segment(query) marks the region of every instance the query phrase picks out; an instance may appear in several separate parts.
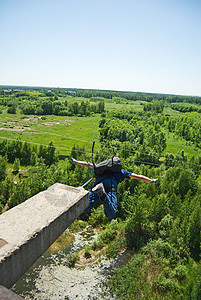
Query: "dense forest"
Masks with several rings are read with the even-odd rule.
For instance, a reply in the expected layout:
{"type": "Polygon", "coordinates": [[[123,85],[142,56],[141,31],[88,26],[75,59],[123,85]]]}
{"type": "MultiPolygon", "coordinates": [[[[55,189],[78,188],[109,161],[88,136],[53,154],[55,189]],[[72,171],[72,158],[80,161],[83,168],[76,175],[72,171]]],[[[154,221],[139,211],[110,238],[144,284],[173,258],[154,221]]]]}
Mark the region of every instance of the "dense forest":
{"type": "Polygon", "coordinates": [[[88,116],[92,113],[100,113],[104,112],[104,102],[100,101],[92,104],[88,101],[74,102],[68,103],[67,99],[62,97],[59,99],[57,95],[52,96],[53,94],[49,92],[40,93],[34,94],[35,93],[18,92],[13,94],[12,92],[6,93],[6,97],[4,92],[0,90],[0,95],[4,94],[1,100],[0,105],[7,107],[7,112],[11,114],[16,114],[16,109],[19,108],[22,114],[27,115],[52,115],[71,116],[75,115],[82,116],[88,116]]]}
{"type": "MultiPolygon", "coordinates": [[[[96,163],[115,154],[121,157],[124,169],[153,178],[159,178],[157,184],[150,184],[131,179],[120,182],[118,189],[118,208],[116,219],[111,221],[106,218],[101,204],[89,214],[82,215],[79,219],[92,225],[101,227],[101,232],[97,241],[85,250],[88,256],[104,248],[106,253],[107,257],[114,257],[124,251],[130,252],[130,258],[125,266],[114,271],[111,277],[104,283],[112,294],[118,299],[201,299],[201,231],[201,131],[200,110],[201,98],[197,97],[106,91],[59,89],[36,89],[19,91],[7,90],[3,87],[0,91],[0,110],[10,114],[19,114],[76,116],[82,118],[99,114],[99,130],[97,143],[101,145],[94,153],[96,163]],[[181,141],[180,147],[175,152],[166,152],[172,137],[175,141],[181,141]],[[110,109],[107,103],[123,104],[124,109],[110,109]],[[140,101],[141,109],[136,111],[129,106],[136,101],[140,101]],[[193,151],[186,154],[181,145],[186,145],[193,151]]],[[[0,211],[4,211],[20,203],[57,182],[75,186],[79,186],[88,180],[92,175],[89,169],[73,165],[67,160],[62,165],[59,159],[59,152],[52,142],[47,147],[34,145],[18,140],[11,140],[1,139],[0,144],[0,211]],[[20,175],[20,166],[26,167],[26,176],[20,175]]],[[[91,156],[84,148],[75,143],[68,155],[81,160],[90,160],[91,156]]]]}

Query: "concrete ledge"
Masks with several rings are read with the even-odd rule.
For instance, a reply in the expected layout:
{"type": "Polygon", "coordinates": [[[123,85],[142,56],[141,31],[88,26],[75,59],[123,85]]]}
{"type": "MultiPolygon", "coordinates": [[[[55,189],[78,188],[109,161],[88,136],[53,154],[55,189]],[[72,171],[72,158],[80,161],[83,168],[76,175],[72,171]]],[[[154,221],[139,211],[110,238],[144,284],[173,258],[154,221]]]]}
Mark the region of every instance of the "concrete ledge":
{"type": "Polygon", "coordinates": [[[61,184],[56,183],[45,191],[41,192],[19,205],[0,215],[0,284],[8,288],[12,286],[28,269],[49,247],[75,219],[77,219],[84,210],[88,207],[89,201],[89,192],[81,188],[76,188],[61,184]]]}
{"type": "Polygon", "coordinates": [[[17,295],[11,291],[6,288],[2,286],[0,286],[0,299],[3,300],[21,300],[25,299],[17,295]]]}

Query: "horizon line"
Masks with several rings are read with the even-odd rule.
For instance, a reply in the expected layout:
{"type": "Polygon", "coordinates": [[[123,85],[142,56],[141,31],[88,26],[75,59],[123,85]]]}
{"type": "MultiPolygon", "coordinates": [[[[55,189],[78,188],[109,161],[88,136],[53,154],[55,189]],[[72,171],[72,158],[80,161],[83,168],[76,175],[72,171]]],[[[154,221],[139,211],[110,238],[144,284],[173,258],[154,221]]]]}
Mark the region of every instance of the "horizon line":
{"type": "Polygon", "coordinates": [[[84,88],[60,87],[51,86],[33,85],[23,85],[19,84],[19,85],[14,84],[16,85],[10,84],[12,85],[6,84],[0,84],[0,88],[5,87],[11,87],[32,88],[36,88],[61,89],[79,90],[98,91],[110,92],[129,93],[133,93],[138,94],[138,93],[142,94],[146,94],[163,95],[176,96],[197,97],[201,97],[201,96],[195,95],[177,94],[172,93],[168,93],[162,92],[163,93],[157,92],[146,92],[134,91],[120,90],[116,90],[110,89],[112,90],[106,89],[88,88],[84,88]]]}

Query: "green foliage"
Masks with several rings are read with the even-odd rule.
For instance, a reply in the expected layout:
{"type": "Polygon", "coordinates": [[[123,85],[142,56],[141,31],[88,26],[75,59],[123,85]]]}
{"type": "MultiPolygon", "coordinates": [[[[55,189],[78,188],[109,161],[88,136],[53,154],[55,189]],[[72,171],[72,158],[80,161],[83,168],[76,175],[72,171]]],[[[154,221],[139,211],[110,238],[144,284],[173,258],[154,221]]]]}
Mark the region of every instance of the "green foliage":
{"type": "Polygon", "coordinates": [[[7,159],[6,157],[2,157],[0,154],[0,182],[4,180],[5,180],[7,173],[7,159]]]}
{"type": "Polygon", "coordinates": [[[187,277],[187,267],[184,265],[177,265],[173,270],[171,274],[173,274],[171,275],[177,279],[177,280],[181,281],[186,279],[187,277]]]}
{"type": "Polygon", "coordinates": [[[0,201],[0,215],[2,213],[3,207],[3,205],[0,201]]]}
{"type": "MultiPolygon", "coordinates": [[[[8,201],[9,199],[12,195],[14,188],[14,184],[12,178],[8,177],[6,177],[4,181],[1,182],[0,187],[0,201],[4,206],[8,201]]],[[[16,202],[15,206],[17,204],[16,202]]]]}
{"type": "Polygon", "coordinates": [[[18,183],[13,191],[12,195],[7,199],[9,204],[10,209],[11,208],[23,202],[28,199],[29,199],[30,195],[30,188],[27,184],[25,180],[22,181],[18,183]]]}
{"type": "Polygon", "coordinates": [[[91,247],[87,246],[85,247],[85,251],[84,255],[86,259],[92,258],[91,257],[90,248],[91,247]]]}
{"type": "Polygon", "coordinates": [[[191,190],[194,195],[197,190],[198,186],[198,184],[195,177],[194,173],[190,170],[183,170],[180,174],[179,178],[178,179],[175,184],[175,192],[177,192],[182,196],[180,197],[184,198],[188,191],[191,190]]]}
{"type": "Polygon", "coordinates": [[[188,272],[187,276],[185,292],[184,297],[183,299],[187,300],[189,299],[196,300],[201,299],[201,263],[195,264],[193,260],[190,260],[188,267],[188,272]]]}
{"type": "Polygon", "coordinates": [[[138,249],[144,245],[152,235],[152,228],[149,226],[148,221],[148,213],[147,208],[149,207],[149,203],[147,203],[145,195],[141,195],[138,201],[133,208],[133,210],[132,214],[128,217],[125,223],[125,229],[127,244],[129,248],[133,248],[137,250],[138,249]]]}
{"type": "Polygon", "coordinates": [[[16,106],[14,103],[12,106],[7,109],[7,113],[10,114],[16,114],[16,106]]]}
{"type": "Polygon", "coordinates": [[[110,293],[119,299],[138,299],[142,298],[145,289],[148,288],[144,279],[144,277],[140,271],[141,268],[144,260],[145,259],[144,255],[140,255],[136,257],[128,264],[128,265],[121,269],[114,270],[114,274],[111,279],[109,279],[107,283],[107,287],[109,287],[110,293]],[[144,287],[143,291],[142,287],[144,287]]]}
{"type": "MultiPolygon", "coordinates": [[[[69,116],[75,116],[73,115],[82,116],[89,116],[94,113],[103,113],[105,110],[105,106],[104,102],[100,100],[99,102],[95,103],[91,103],[88,101],[81,101],[81,104],[77,101],[73,101],[69,102],[65,99],[65,100],[61,99],[59,100],[57,96],[56,97],[52,97],[46,98],[48,97],[43,97],[42,99],[36,98],[29,99],[33,101],[25,102],[22,106],[21,104],[22,113],[26,115],[46,115],[69,116]]],[[[15,113],[11,107],[8,109],[8,113],[15,113]]]]}
{"type": "Polygon", "coordinates": [[[188,231],[188,239],[189,247],[193,256],[195,259],[199,259],[201,251],[200,247],[201,245],[201,236],[200,232],[201,224],[201,209],[200,205],[197,205],[197,206],[193,211],[189,218],[188,231]]]}
{"type": "Polygon", "coordinates": [[[109,258],[115,258],[122,250],[123,249],[125,248],[126,242],[126,238],[125,238],[120,229],[119,229],[120,231],[118,231],[118,237],[113,240],[109,243],[107,248],[106,251],[106,256],[109,258]]]}
{"type": "Polygon", "coordinates": [[[100,224],[105,225],[109,222],[106,216],[105,217],[104,209],[103,205],[100,205],[99,207],[92,209],[91,213],[89,217],[89,224],[90,224],[94,227],[98,226],[100,224]]]}
{"type": "Polygon", "coordinates": [[[79,256],[77,252],[73,252],[75,253],[69,253],[66,258],[67,258],[67,261],[70,268],[73,268],[75,265],[76,261],[80,260],[79,259],[79,256]]]}
{"type": "Polygon", "coordinates": [[[160,222],[158,225],[159,231],[159,236],[163,239],[167,239],[165,238],[169,237],[170,231],[172,227],[173,221],[173,217],[171,217],[168,213],[160,222]]]}
{"type": "Polygon", "coordinates": [[[158,163],[158,155],[165,149],[166,145],[166,138],[164,133],[156,123],[154,129],[152,121],[147,122],[147,119],[138,117],[140,115],[136,113],[128,116],[124,116],[124,112],[118,112],[118,116],[116,112],[111,116],[119,117],[117,119],[111,118],[106,121],[101,121],[99,125],[100,129],[100,141],[105,143],[106,140],[112,147],[116,142],[117,148],[121,146],[122,150],[121,155],[126,158],[129,156],[129,151],[136,151],[137,156],[136,159],[141,162],[147,162],[158,163]]]}
{"type": "Polygon", "coordinates": [[[199,106],[187,104],[188,103],[173,103],[175,104],[171,104],[170,107],[175,110],[185,113],[187,112],[198,111],[196,112],[201,113],[201,108],[200,110],[199,106]]]}
{"type": "Polygon", "coordinates": [[[15,158],[15,160],[13,166],[13,172],[17,174],[19,172],[20,166],[20,159],[19,158],[15,158]]]}
{"type": "Polygon", "coordinates": [[[42,145],[40,145],[39,150],[37,147],[30,144],[26,142],[21,142],[20,140],[12,141],[4,141],[4,140],[0,142],[0,153],[2,156],[6,156],[8,160],[8,162],[17,164],[26,165],[33,165],[37,162],[37,158],[43,158],[45,162],[45,164],[49,166],[54,163],[58,161],[58,155],[56,154],[56,150],[52,142],[46,147],[42,145]],[[17,162],[14,161],[17,159],[17,162]]]}
{"type": "Polygon", "coordinates": [[[79,232],[84,229],[87,225],[88,223],[86,221],[80,220],[75,220],[68,228],[70,232],[74,233],[79,232]]]}
{"type": "Polygon", "coordinates": [[[151,218],[155,221],[159,223],[165,216],[168,212],[168,207],[167,196],[165,194],[161,194],[153,198],[153,200],[151,210],[151,218]]]}
{"type": "MultiPolygon", "coordinates": [[[[101,139],[94,154],[96,163],[110,157],[114,153],[122,159],[124,169],[153,178],[159,178],[156,185],[133,180],[124,180],[118,187],[118,203],[117,220],[109,221],[105,215],[103,205],[100,205],[89,214],[81,216],[82,220],[76,221],[71,230],[75,233],[90,224],[104,229],[92,246],[93,250],[105,247],[107,257],[114,257],[123,250],[131,249],[132,257],[122,269],[115,270],[108,283],[111,292],[119,299],[199,299],[201,294],[200,250],[201,240],[200,230],[201,226],[201,178],[200,171],[201,159],[200,150],[201,140],[200,121],[198,109],[201,102],[200,97],[190,97],[136,93],[126,93],[107,91],[69,90],[41,89],[37,92],[5,93],[1,91],[0,103],[3,112],[1,116],[4,121],[4,128],[15,128],[16,115],[22,127],[28,126],[27,121],[20,113],[42,115],[42,117],[31,117],[29,124],[32,134],[27,131],[19,132],[1,130],[2,137],[16,139],[16,141],[0,141],[0,210],[15,206],[57,182],[79,187],[92,176],[89,169],[73,165],[68,161],[58,163],[57,147],[67,148],[67,154],[81,160],[91,161],[91,143],[84,142],[101,139]],[[26,171],[27,178],[19,178],[18,172],[20,164],[26,171]],[[19,108],[14,115],[5,113],[13,107],[19,108]],[[34,147],[30,142],[41,143],[49,146],[34,147]],[[176,103],[171,109],[168,103],[176,103]],[[179,107],[181,113],[172,110],[179,107]],[[14,165],[8,167],[7,161],[14,165]],[[48,129],[43,128],[44,121],[48,129]],[[75,116],[70,119],[64,116],[75,116]],[[21,139],[28,141],[22,143],[21,139]],[[33,134],[36,129],[38,134],[33,134]],[[78,140],[71,140],[72,137],[78,140]]],[[[69,258],[69,263],[72,267],[78,257],[73,254],[69,258]]],[[[86,247],[85,256],[90,257],[91,249],[86,247]]]]}
{"type": "Polygon", "coordinates": [[[161,101],[155,101],[155,102],[147,104],[142,105],[144,106],[144,111],[152,111],[158,113],[162,113],[162,112],[164,108],[164,103],[161,101]]]}
{"type": "Polygon", "coordinates": [[[158,260],[166,263],[166,264],[170,263],[176,265],[179,258],[178,252],[172,244],[159,238],[159,239],[151,241],[144,247],[143,252],[144,253],[149,254],[149,256],[155,260],[158,260]]]}

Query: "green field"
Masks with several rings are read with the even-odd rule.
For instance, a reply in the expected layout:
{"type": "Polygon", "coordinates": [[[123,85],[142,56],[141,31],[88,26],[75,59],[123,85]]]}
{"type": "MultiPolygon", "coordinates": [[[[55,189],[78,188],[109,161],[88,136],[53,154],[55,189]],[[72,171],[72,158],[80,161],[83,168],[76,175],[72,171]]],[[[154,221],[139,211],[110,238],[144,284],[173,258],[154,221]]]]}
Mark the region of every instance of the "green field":
{"type": "Polygon", "coordinates": [[[183,139],[182,138],[177,136],[172,133],[168,133],[166,136],[167,140],[167,146],[164,152],[165,154],[168,153],[173,153],[173,154],[177,153],[182,150],[186,153],[188,157],[192,157],[194,155],[195,157],[201,154],[201,150],[200,149],[195,147],[194,145],[189,142],[187,142],[183,139]]]}
{"type": "Polygon", "coordinates": [[[17,139],[35,144],[39,144],[48,145],[52,141],[55,147],[56,147],[60,154],[68,155],[72,149],[73,145],[77,145],[80,147],[85,147],[85,150],[91,152],[91,146],[93,141],[98,142],[98,128],[100,117],[100,115],[96,115],[89,117],[81,117],[47,116],[41,118],[37,116],[24,116],[18,113],[17,115],[13,115],[2,113],[0,116],[0,138],[11,139],[17,139]]]}
{"type": "MultiPolygon", "coordinates": [[[[21,114],[19,110],[17,110],[17,114],[8,114],[5,109],[0,115],[0,139],[6,139],[26,141],[30,143],[47,145],[52,141],[58,152],[64,155],[69,155],[71,150],[74,145],[81,147],[85,147],[85,151],[91,153],[92,142],[96,141],[96,150],[100,150],[99,135],[99,122],[101,118],[100,114],[95,114],[88,117],[75,117],[48,115],[40,117],[41,116],[29,116],[21,114]]],[[[197,148],[192,144],[177,136],[172,133],[166,132],[167,146],[164,152],[164,157],[166,153],[172,153],[174,154],[182,150],[190,157],[193,155],[196,156],[201,153],[201,150],[197,148]]],[[[107,111],[114,110],[122,111],[123,110],[142,111],[143,107],[140,101],[126,101],[128,102],[118,104],[113,102],[109,102],[105,101],[105,107],[107,111]]],[[[164,114],[173,117],[185,116],[185,115],[168,107],[165,107],[164,114]]],[[[195,117],[199,116],[194,113],[190,115],[195,117]]],[[[81,97],[79,101],[83,100],[81,97]]]]}
{"type": "MultiPolygon", "coordinates": [[[[52,141],[55,147],[56,147],[60,154],[68,155],[74,145],[78,145],[80,147],[85,147],[85,150],[91,152],[92,142],[96,141],[96,150],[100,149],[98,128],[100,119],[101,118],[100,114],[95,114],[89,117],[72,117],[47,115],[42,117],[34,116],[27,116],[20,114],[19,109],[16,115],[8,114],[4,111],[0,116],[0,138],[17,139],[33,143],[47,145],[52,141]]],[[[138,102],[131,102],[128,104],[105,103],[106,110],[111,110],[115,109],[117,110],[130,109],[134,111],[142,110],[142,105],[138,102]]],[[[81,97],[79,101],[83,100],[81,97]]]]}
{"type": "Polygon", "coordinates": [[[143,107],[141,103],[143,102],[139,101],[125,101],[125,103],[118,104],[113,102],[108,102],[110,103],[106,102],[105,104],[105,108],[109,110],[127,110],[138,111],[142,111],[143,109],[143,107]]]}

